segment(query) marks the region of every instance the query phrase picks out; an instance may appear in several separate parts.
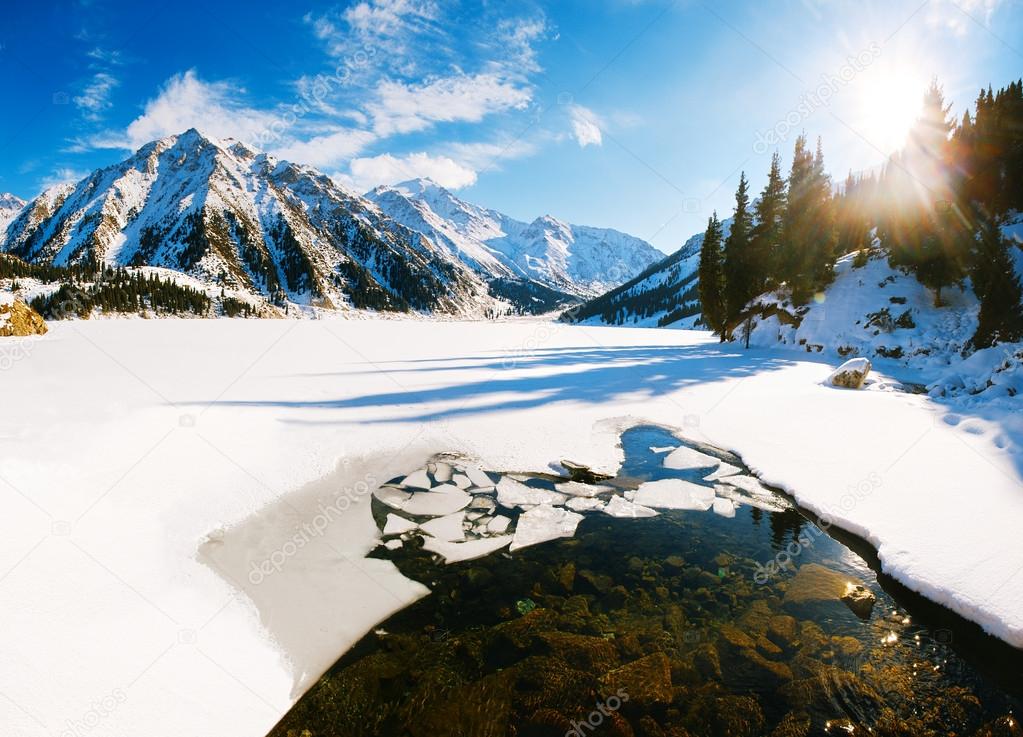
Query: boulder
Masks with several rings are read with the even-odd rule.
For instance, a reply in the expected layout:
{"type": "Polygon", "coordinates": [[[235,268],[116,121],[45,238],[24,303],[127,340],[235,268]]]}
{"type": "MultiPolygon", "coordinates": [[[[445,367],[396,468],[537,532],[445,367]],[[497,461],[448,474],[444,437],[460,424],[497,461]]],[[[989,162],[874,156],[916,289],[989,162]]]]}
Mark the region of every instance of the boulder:
{"type": "Polygon", "coordinates": [[[48,330],[45,322],[39,314],[25,303],[9,294],[0,294],[0,337],[13,337],[45,334],[48,330]]]}
{"type": "Polygon", "coordinates": [[[796,575],[788,585],[783,602],[786,608],[797,613],[812,615],[823,605],[830,603],[845,603],[854,613],[863,618],[869,617],[875,598],[861,581],[853,580],[848,576],[816,563],[809,563],[800,567],[796,575]]]}
{"type": "Polygon", "coordinates": [[[630,704],[643,708],[648,708],[655,705],[665,705],[671,702],[673,697],[670,662],[663,652],[656,652],[652,654],[605,673],[600,679],[601,690],[604,696],[627,694],[630,704]]]}
{"type": "Polygon", "coordinates": [[[857,357],[847,361],[839,367],[826,379],[825,383],[832,386],[854,389],[858,389],[862,387],[871,369],[871,363],[867,358],[857,357]]]}

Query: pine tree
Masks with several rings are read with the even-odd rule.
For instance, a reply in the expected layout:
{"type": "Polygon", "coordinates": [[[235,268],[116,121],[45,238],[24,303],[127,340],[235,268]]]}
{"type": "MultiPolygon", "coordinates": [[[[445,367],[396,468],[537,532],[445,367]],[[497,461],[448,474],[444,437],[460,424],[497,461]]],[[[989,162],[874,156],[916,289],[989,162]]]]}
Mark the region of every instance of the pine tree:
{"type": "Polygon", "coordinates": [[[725,316],[725,305],[722,244],[722,226],[715,211],[708,222],[701,249],[699,267],[699,296],[702,312],[702,320],[707,327],[716,332],[720,333],[724,324],[725,316]]]}
{"type": "Polygon", "coordinates": [[[729,322],[742,312],[748,301],[756,295],[757,290],[754,276],[751,272],[751,249],[750,238],[752,226],[749,204],[749,185],[743,171],[736,193],[736,204],[730,231],[724,245],[723,275],[725,288],[725,310],[726,322],[729,322]]]}
{"type": "Polygon", "coordinates": [[[835,240],[834,218],[830,180],[824,169],[822,148],[819,140],[815,154],[808,149],[805,135],[800,135],[795,142],[792,165],[788,183],[788,203],[782,223],[782,247],[778,265],[781,278],[788,284],[795,304],[804,304],[815,291],[830,280],[834,258],[835,240]]]}
{"type": "Polygon", "coordinates": [[[972,258],[971,278],[973,286],[981,304],[977,330],[971,341],[975,348],[988,347],[998,342],[1013,342],[1023,338],[1023,294],[1009,252],[1010,244],[1002,234],[997,222],[992,218],[984,218],[972,258]]]}
{"type": "Polygon", "coordinates": [[[781,162],[779,154],[775,152],[773,156],[767,182],[755,206],[755,222],[751,234],[751,270],[754,293],[760,293],[776,283],[782,233],[782,225],[786,202],[786,185],[781,172],[781,162]]]}

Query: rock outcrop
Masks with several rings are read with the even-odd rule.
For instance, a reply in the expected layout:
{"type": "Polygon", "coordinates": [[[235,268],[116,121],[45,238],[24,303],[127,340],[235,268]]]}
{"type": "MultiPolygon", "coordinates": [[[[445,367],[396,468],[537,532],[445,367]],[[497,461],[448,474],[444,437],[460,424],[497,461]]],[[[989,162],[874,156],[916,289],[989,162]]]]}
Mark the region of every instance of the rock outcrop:
{"type": "Polygon", "coordinates": [[[38,313],[22,301],[14,298],[10,295],[0,295],[0,337],[39,335],[45,334],[48,329],[44,320],[38,313]]]}
{"type": "Polygon", "coordinates": [[[867,358],[859,357],[848,360],[835,370],[827,379],[825,383],[832,386],[854,389],[858,389],[862,387],[871,369],[871,363],[867,358]]]}

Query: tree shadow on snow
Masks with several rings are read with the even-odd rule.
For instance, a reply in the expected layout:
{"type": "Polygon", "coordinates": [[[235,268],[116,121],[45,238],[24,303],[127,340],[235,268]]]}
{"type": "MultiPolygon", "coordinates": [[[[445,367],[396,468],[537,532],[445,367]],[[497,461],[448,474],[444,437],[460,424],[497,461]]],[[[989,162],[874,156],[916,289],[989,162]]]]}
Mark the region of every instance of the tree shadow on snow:
{"type": "Polygon", "coordinates": [[[662,396],[691,385],[737,379],[795,364],[796,358],[756,351],[746,351],[714,346],[670,346],[658,345],[558,349],[549,347],[528,352],[390,362],[349,364],[357,369],[310,376],[341,379],[370,374],[389,376],[396,388],[390,391],[321,400],[219,400],[213,404],[224,407],[347,410],[425,405],[423,412],[359,420],[371,423],[395,423],[439,421],[453,417],[532,408],[563,401],[603,404],[627,397],[630,402],[662,396]],[[442,386],[416,387],[416,375],[451,373],[452,381],[442,386]],[[458,375],[471,372],[469,380],[458,381],[458,375]]]}

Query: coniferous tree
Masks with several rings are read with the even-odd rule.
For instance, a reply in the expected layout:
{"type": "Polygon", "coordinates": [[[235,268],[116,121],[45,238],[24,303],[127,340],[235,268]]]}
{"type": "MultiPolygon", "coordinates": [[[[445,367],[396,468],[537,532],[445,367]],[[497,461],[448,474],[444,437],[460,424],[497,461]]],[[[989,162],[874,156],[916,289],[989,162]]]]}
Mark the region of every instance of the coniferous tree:
{"type": "Polygon", "coordinates": [[[782,235],[782,226],[786,203],[786,184],[781,172],[781,159],[776,151],[773,155],[767,183],[755,205],[755,223],[751,232],[751,272],[753,279],[753,291],[758,294],[774,284],[778,270],[777,266],[782,235]]]}
{"type": "Polygon", "coordinates": [[[726,323],[735,318],[743,309],[749,300],[756,295],[756,286],[754,277],[751,271],[751,250],[750,237],[752,228],[751,215],[749,207],[748,181],[742,171],[736,194],[736,204],[730,231],[724,243],[724,257],[723,268],[725,291],[725,307],[726,323]]]}
{"type": "Polygon", "coordinates": [[[988,347],[998,342],[1013,342],[1023,338],[1023,293],[1008,249],[1012,246],[1003,235],[995,218],[984,218],[973,255],[970,273],[974,289],[981,303],[977,330],[971,341],[974,347],[981,348],[988,347]]]}
{"type": "Polygon", "coordinates": [[[782,247],[778,266],[781,277],[789,286],[795,304],[804,304],[815,291],[829,281],[833,265],[835,244],[834,221],[830,181],[824,169],[822,148],[819,142],[815,154],[809,151],[805,135],[800,135],[795,142],[792,165],[788,183],[788,203],[782,223],[782,247]]]}
{"type": "Polygon", "coordinates": [[[720,334],[725,320],[725,304],[722,245],[722,226],[715,211],[708,222],[701,248],[699,267],[699,296],[702,312],[702,320],[707,327],[720,334]]]}

